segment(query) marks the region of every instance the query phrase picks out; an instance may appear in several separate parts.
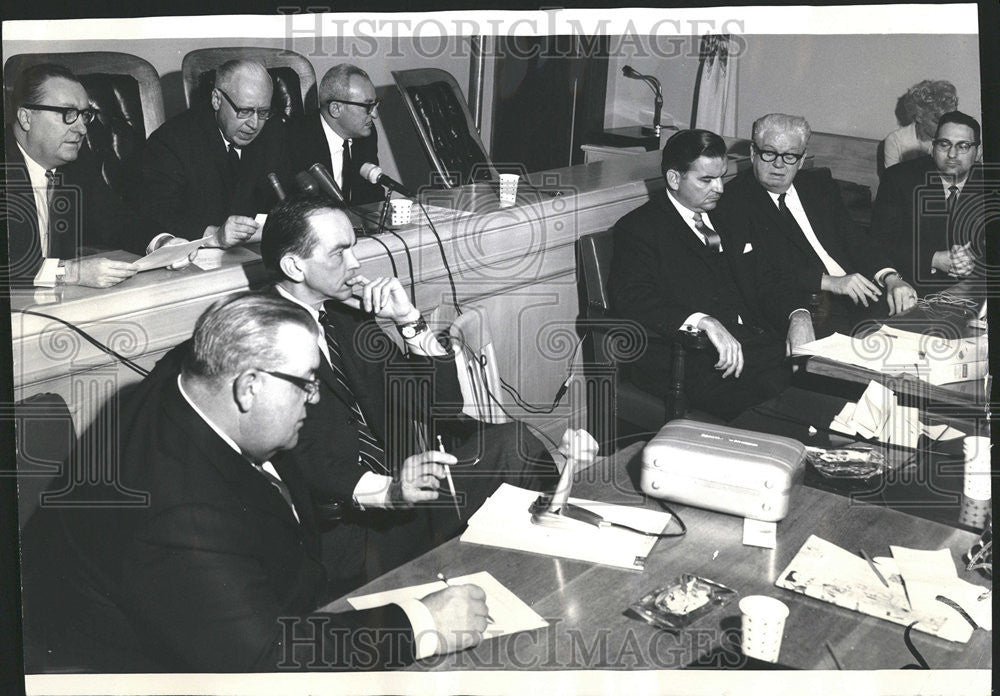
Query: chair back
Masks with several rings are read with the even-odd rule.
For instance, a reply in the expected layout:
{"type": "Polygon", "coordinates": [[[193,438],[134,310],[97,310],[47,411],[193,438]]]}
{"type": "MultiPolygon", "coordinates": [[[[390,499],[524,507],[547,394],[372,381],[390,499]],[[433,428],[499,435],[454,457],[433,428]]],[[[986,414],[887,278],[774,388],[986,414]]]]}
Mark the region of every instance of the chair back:
{"type": "Polygon", "coordinates": [[[71,413],[62,397],[51,393],[41,393],[18,403],[14,407],[18,502],[18,516],[19,528],[23,529],[27,521],[38,507],[41,495],[65,465],[75,438],[75,432],[71,413]]]}
{"type": "Polygon", "coordinates": [[[274,83],[272,106],[284,123],[301,114],[318,110],[315,70],[307,58],[297,53],[282,49],[258,47],[223,47],[194,50],[186,54],[182,61],[182,69],[185,97],[187,105],[207,102],[215,83],[215,70],[226,61],[241,59],[257,61],[267,69],[274,83]]]}
{"type": "Polygon", "coordinates": [[[391,73],[418,133],[426,155],[442,186],[449,188],[477,181],[497,179],[497,172],[488,155],[461,89],[453,76],[446,71],[433,68],[410,69],[391,73]]]}

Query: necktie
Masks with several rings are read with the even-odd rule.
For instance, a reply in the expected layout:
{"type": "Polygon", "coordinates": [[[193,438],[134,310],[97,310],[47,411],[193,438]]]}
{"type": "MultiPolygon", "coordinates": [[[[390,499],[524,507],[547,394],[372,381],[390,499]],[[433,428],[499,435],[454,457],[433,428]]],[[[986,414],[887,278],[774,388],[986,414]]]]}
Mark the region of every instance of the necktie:
{"type": "Polygon", "coordinates": [[[693,217],[696,230],[704,236],[705,240],[705,245],[714,253],[721,253],[721,239],[717,232],[704,223],[701,212],[695,212],[693,217]]]}
{"type": "Polygon", "coordinates": [[[343,154],[342,179],[342,190],[346,203],[351,203],[351,181],[353,172],[352,165],[352,157],[350,149],[352,142],[351,138],[344,141],[343,154]]]}
{"type": "Polygon", "coordinates": [[[253,466],[275,487],[282,497],[292,510],[294,515],[298,518],[288,487],[281,479],[275,476],[265,469],[262,464],[253,463],[253,466]]]}
{"type": "Polygon", "coordinates": [[[53,258],[55,247],[54,235],[56,231],[55,208],[54,202],[55,198],[55,175],[52,170],[48,170],[44,173],[47,180],[46,194],[47,210],[47,218],[46,241],[43,251],[45,258],[53,258]]]}
{"type": "Polygon", "coordinates": [[[949,194],[946,200],[946,207],[949,217],[953,214],[956,206],[959,193],[959,188],[955,185],[953,185],[948,188],[949,194]]]}
{"type": "Polygon", "coordinates": [[[786,193],[783,193],[778,196],[779,210],[780,214],[792,231],[796,232],[804,237],[804,234],[796,219],[786,204],[786,193]]]}
{"type": "Polygon", "coordinates": [[[232,142],[228,142],[228,150],[227,157],[230,169],[233,176],[236,177],[239,171],[241,159],[240,154],[236,146],[232,142]]]}
{"type": "Polygon", "coordinates": [[[335,334],[333,326],[325,312],[321,310],[319,317],[329,351],[331,367],[338,382],[348,395],[350,408],[357,422],[359,453],[359,463],[375,473],[382,475],[391,475],[389,470],[385,463],[385,453],[383,448],[369,426],[353,392],[347,381],[343,366],[343,360],[335,334]]]}

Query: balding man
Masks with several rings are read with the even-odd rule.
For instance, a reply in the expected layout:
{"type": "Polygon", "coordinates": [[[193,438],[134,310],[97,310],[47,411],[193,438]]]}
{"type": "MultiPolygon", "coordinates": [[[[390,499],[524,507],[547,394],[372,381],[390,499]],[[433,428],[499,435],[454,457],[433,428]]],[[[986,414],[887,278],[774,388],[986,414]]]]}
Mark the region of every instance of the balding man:
{"type": "Polygon", "coordinates": [[[327,168],[343,191],[348,204],[357,205],[381,200],[384,195],[383,189],[363,179],[359,173],[360,166],[367,162],[378,164],[378,142],[374,121],[378,116],[379,100],[368,74],[356,66],[344,63],[333,67],[323,76],[318,89],[320,108],[319,113],[307,114],[292,123],[289,129],[289,146],[293,172],[301,171],[318,162],[327,168]]]}
{"type": "Polygon", "coordinates": [[[484,594],[476,585],[462,585],[370,611],[333,614],[314,611],[330,599],[318,550],[313,509],[301,474],[293,459],[274,459],[278,452],[295,446],[308,404],[319,401],[317,327],[307,311],[278,297],[247,293],[216,302],[196,323],[193,338],[164,357],[121,411],[121,438],[114,447],[85,452],[93,473],[110,465],[100,454],[116,457],[116,484],[141,504],[109,506],[83,504],[109,492],[96,483],[104,475],[88,476],[66,491],[58,480],[56,488],[73,500],[65,506],[41,506],[24,529],[23,541],[26,671],[161,672],[256,672],[296,669],[366,669],[396,667],[429,654],[465,648],[480,641],[488,620],[484,594]]]}
{"type": "Polygon", "coordinates": [[[266,176],[270,172],[283,173],[286,161],[283,135],[280,124],[271,122],[273,84],[265,68],[253,61],[229,61],[218,68],[209,103],[194,103],[189,110],[167,121],[151,135],[141,156],[141,182],[134,194],[144,210],[160,222],[165,235],[154,240],[151,246],[156,247],[170,239],[167,235],[192,240],[205,237],[209,246],[226,248],[246,241],[256,232],[255,215],[268,210],[277,200],[266,176]]]}
{"type": "Polygon", "coordinates": [[[748,234],[768,261],[780,266],[793,280],[801,303],[817,297],[820,309],[813,314],[818,336],[835,332],[850,332],[856,323],[866,317],[891,315],[910,308],[916,302],[916,292],[895,269],[888,255],[852,221],[829,171],[801,169],[812,130],[803,117],[774,113],[758,118],[753,124],[751,148],[752,168],[740,174],[729,183],[719,205],[721,214],[731,213],[736,222],[746,226],[748,234]]]}

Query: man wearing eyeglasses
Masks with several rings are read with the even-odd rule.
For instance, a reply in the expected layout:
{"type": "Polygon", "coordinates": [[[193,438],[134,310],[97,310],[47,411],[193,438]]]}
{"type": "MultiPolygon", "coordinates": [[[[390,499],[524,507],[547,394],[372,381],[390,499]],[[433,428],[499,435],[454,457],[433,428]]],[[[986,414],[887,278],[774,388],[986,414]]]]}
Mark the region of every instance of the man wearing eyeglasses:
{"type": "Polygon", "coordinates": [[[974,118],[957,110],[943,115],[939,120],[931,154],[890,167],[883,175],[873,209],[872,230],[884,243],[900,267],[912,271],[916,286],[922,295],[942,290],[962,279],[981,273],[977,256],[983,252],[985,241],[985,219],[984,204],[987,185],[983,167],[978,163],[982,155],[980,123],[974,118]]]}
{"type": "Polygon", "coordinates": [[[378,116],[379,101],[371,80],[365,71],[353,65],[344,63],[330,68],[322,78],[318,90],[320,109],[318,114],[306,114],[289,124],[289,146],[293,173],[305,170],[315,163],[320,163],[329,170],[349,205],[358,205],[381,200],[384,195],[382,188],[360,177],[359,168],[364,163],[378,164],[378,138],[374,123],[378,116]]]}
{"type": "Polygon", "coordinates": [[[769,113],[755,121],[752,130],[751,154],[752,168],[738,175],[728,184],[719,209],[744,225],[765,258],[790,276],[801,303],[814,307],[813,318],[817,335],[822,336],[835,332],[849,333],[856,324],[867,316],[893,314],[906,310],[915,304],[916,292],[896,271],[888,255],[853,222],[842,200],[839,189],[827,169],[802,169],[811,130],[803,117],[769,113]]]}
{"type": "Polygon", "coordinates": [[[104,288],[121,282],[138,272],[133,264],[100,256],[83,256],[89,248],[141,250],[144,242],[134,240],[139,223],[103,179],[92,152],[84,145],[88,125],[95,117],[85,89],[70,71],[59,65],[43,64],[24,69],[17,77],[12,93],[13,117],[6,133],[6,219],[9,243],[9,265],[7,273],[12,286],[29,285],[49,287],[64,284],[104,288]]]}
{"type": "Polygon", "coordinates": [[[152,240],[151,249],[178,239],[194,240],[204,237],[207,246],[226,248],[245,242],[259,229],[253,217],[267,210],[278,200],[267,178],[267,173],[286,174],[287,161],[281,125],[272,119],[272,81],[265,67],[253,61],[233,60],[218,67],[209,103],[194,103],[189,110],[167,121],[151,135],[141,155],[141,184],[134,192],[135,198],[146,212],[159,221],[163,234],[152,240]]]}

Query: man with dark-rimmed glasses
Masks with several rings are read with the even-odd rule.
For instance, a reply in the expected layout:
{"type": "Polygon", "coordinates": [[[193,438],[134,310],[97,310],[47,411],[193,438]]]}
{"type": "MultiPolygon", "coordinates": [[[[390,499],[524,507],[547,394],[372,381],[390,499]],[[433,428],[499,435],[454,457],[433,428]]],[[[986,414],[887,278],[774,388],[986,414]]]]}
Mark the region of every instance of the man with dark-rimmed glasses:
{"type": "Polygon", "coordinates": [[[136,239],[144,228],[102,178],[95,156],[85,144],[89,124],[93,122],[96,112],[90,105],[87,92],[75,75],[63,66],[42,63],[25,69],[18,74],[11,96],[12,112],[5,139],[6,161],[5,215],[9,244],[9,264],[4,274],[13,286],[83,285],[93,287],[110,287],[132,276],[138,271],[133,264],[87,253],[91,250],[142,247],[146,241],[136,239]]]}
{"type": "Polygon", "coordinates": [[[753,243],[767,260],[790,276],[803,306],[812,306],[814,326],[818,337],[835,332],[848,333],[865,317],[892,315],[912,307],[916,301],[916,291],[893,266],[889,256],[852,219],[842,199],[839,187],[828,169],[802,169],[811,132],[808,122],[802,117],[775,113],[758,118],[753,124],[751,148],[752,167],[728,184],[719,206],[721,212],[730,213],[737,224],[746,225],[753,243]]]}
{"type": "Polygon", "coordinates": [[[176,240],[206,238],[208,246],[227,248],[245,242],[259,229],[253,217],[269,208],[278,200],[266,176],[273,171],[280,177],[287,174],[284,141],[281,125],[272,115],[273,81],[264,66],[252,61],[235,60],[219,65],[207,103],[193,103],[189,110],[170,119],[151,135],[141,156],[141,186],[134,191],[135,199],[162,224],[162,234],[153,240],[151,249],[176,240]]]}
{"type": "Polygon", "coordinates": [[[320,108],[318,113],[307,114],[291,123],[289,129],[291,160],[294,172],[305,170],[315,163],[320,163],[329,170],[350,205],[369,203],[380,200],[384,195],[380,186],[374,185],[362,178],[359,172],[360,166],[365,163],[378,164],[378,138],[374,123],[378,116],[379,101],[372,81],[364,70],[353,65],[345,63],[329,68],[320,82],[318,90],[320,108]]]}

